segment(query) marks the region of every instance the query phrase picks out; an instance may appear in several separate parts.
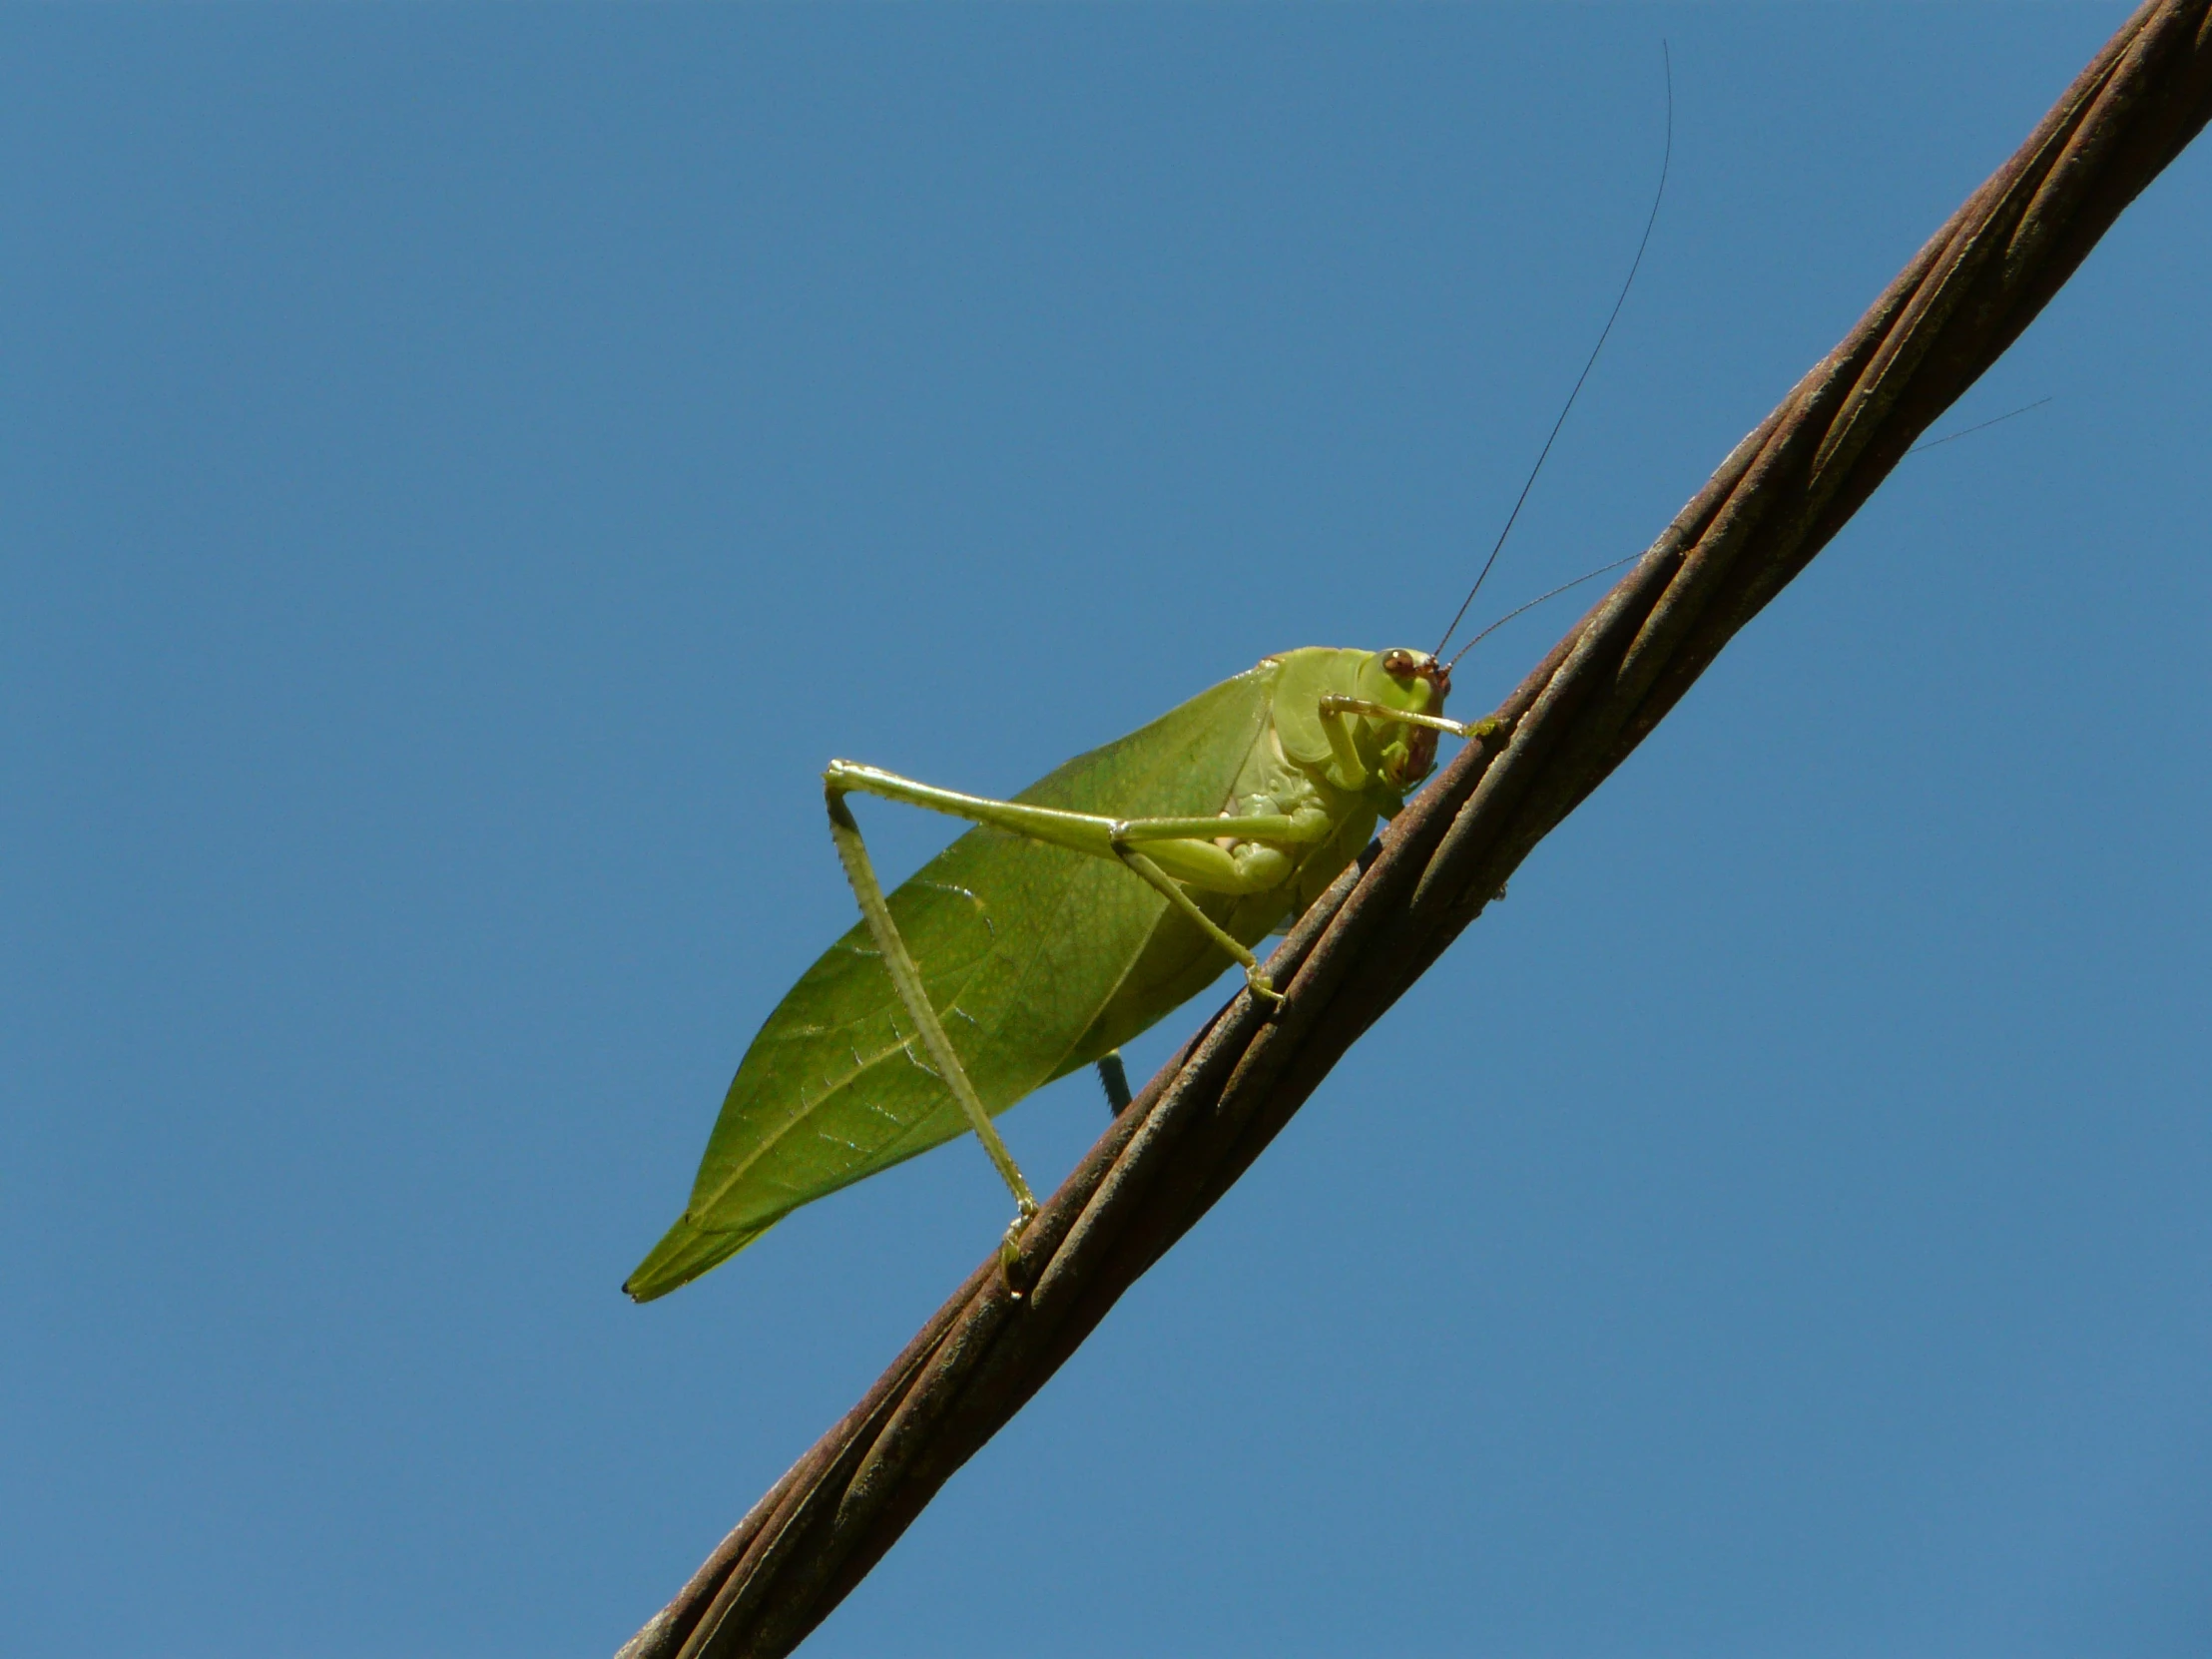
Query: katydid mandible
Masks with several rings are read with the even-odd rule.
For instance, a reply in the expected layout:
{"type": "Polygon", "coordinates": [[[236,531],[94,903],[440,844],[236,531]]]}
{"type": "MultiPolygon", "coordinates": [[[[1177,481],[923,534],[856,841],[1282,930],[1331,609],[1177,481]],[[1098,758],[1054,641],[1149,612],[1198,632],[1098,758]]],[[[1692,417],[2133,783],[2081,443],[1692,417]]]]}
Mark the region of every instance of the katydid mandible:
{"type": "Polygon", "coordinates": [[[1470,738],[1496,728],[1442,719],[1449,667],[1422,651],[1305,648],[1269,658],[1130,735],[1068,762],[1008,802],[966,796],[839,760],[824,773],[831,833],[863,918],[813,965],[770,1016],[739,1065],[684,1213],[624,1286],[640,1302],[664,1295],[734,1255],[794,1208],[973,1129],[1015,1199],[1017,1213],[1001,1247],[1010,1265],[1037,1201],[989,1120],[1048,1081],[1107,1058],[1238,962],[1254,997],[1281,1000],[1251,948],[1314,901],[1433,768],[1437,733],[1470,738]],[[857,793],[948,814],[975,826],[885,898],[845,799],[857,793]]]}

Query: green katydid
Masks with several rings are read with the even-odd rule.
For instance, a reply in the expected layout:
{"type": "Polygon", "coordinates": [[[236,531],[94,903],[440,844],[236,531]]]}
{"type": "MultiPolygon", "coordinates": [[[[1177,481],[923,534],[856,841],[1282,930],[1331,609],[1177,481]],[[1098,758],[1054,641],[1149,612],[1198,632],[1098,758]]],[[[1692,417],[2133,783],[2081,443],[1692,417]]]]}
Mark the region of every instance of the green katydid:
{"type": "Polygon", "coordinates": [[[771,1015],[740,1064],[684,1214],[624,1286],[639,1301],[665,1294],[728,1258],[797,1206],[974,1129],[1016,1200],[1009,1250],[1037,1203],[989,1119],[1048,1081],[1103,1059],[1216,979],[1228,958],[1241,964],[1254,996],[1281,999],[1250,948],[1313,902],[1433,767],[1436,735],[1479,736],[1495,726],[1442,719],[1449,669],[1426,652],[1305,648],[1267,659],[1132,734],[1068,762],[1009,802],[965,796],[838,760],[824,774],[832,835],[864,918],[815,963],[771,1015]],[[845,797],[862,793],[963,818],[976,826],[884,898],[845,797]]]}
{"type": "MultiPolygon", "coordinates": [[[[1047,1082],[1095,1062],[1117,1107],[1128,1099],[1117,1050],[1239,962],[1253,997],[1281,1000],[1251,948],[1313,903],[1433,768],[1437,735],[1485,736],[1496,724],[1443,719],[1451,667],[1440,656],[1488,574],[1628,294],[1657,217],[1671,152],[1671,80],[1667,150],[1649,220],[1619,296],[1481,571],[1435,653],[1308,647],[1268,658],[1125,737],[1069,761],[1008,802],[968,796],[838,760],[824,774],[832,837],[863,917],[802,976],[755,1037],[728,1092],[684,1212],[623,1287],[639,1302],[663,1296],[734,1255],[795,1208],[972,1129],[1017,1202],[1001,1255],[1010,1266],[1037,1202],[990,1119],[1047,1082]],[[854,792],[947,814],[975,826],[885,898],[845,799],[854,792]]],[[[1622,563],[1623,559],[1529,602],[1499,622],[1622,563]]]]}
{"type": "MultiPolygon", "coordinates": [[[[1281,1000],[1251,947],[1309,907],[1434,767],[1436,736],[1487,737],[1498,723],[1442,718],[1452,664],[1408,648],[1372,652],[1312,647],[1269,658],[1131,734],[1068,762],[1008,802],[968,796],[838,760],[824,775],[832,837],[863,916],[787,993],[746,1052],[710,1139],[687,1209],[623,1287],[640,1302],[674,1291],[742,1249],[793,1209],[973,1129],[1017,1202],[1002,1250],[1008,1263],[1037,1202],[989,1119],[1047,1082],[1094,1063],[1117,1110],[1129,1101],[1118,1048],[1211,983],[1231,958],[1243,967],[1251,995],[1281,1000]],[[844,797],[857,792],[946,814],[975,826],[885,898],[844,797]]],[[[1512,617],[1626,562],[1624,558],[1528,601],[1469,640],[1460,655],[1512,617]]]]}

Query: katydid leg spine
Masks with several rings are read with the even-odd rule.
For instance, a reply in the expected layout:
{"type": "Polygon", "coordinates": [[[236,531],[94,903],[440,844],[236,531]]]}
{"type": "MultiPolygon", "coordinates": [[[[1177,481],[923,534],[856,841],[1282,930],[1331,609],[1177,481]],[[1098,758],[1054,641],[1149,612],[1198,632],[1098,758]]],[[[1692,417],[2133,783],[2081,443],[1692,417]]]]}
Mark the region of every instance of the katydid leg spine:
{"type": "Polygon", "coordinates": [[[1117,1049],[1099,1058],[1094,1065],[1109,1106],[1110,1115],[1117,1117],[1132,1104],[1133,1098],[1121,1052],[1117,1049]]]}

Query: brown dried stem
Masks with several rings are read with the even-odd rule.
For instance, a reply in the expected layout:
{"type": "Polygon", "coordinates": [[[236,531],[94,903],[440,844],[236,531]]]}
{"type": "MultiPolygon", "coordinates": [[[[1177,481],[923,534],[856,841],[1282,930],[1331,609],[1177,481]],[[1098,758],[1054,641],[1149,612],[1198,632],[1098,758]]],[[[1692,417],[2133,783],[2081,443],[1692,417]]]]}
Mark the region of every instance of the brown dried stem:
{"type": "Polygon", "coordinates": [[[760,1500],[669,1606],[624,1647],[617,1659],[724,1659],[788,1654],[872,1567],[946,1479],[1038,1389],[1132,1284],[1195,1223],[1270,1142],[1336,1062],[1477,914],[1527,852],[1619,764],[1744,625],[1825,545],[1919,437],[2023,330],[2131,200],[2188,144],[2212,112],[2212,0],[2149,0],[2097,55],[2022,146],[1926,245],[1848,335],[1732,453],[1630,573],[1554,647],[1501,708],[1510,736],[1467,747],[1301,922],[1270,965],[1289,1000],[1273,1017],[1240,994],[1145,1087],[1042,1210],[1024,1238],[1026,1297],[1013,1295],[991,1261],[978,1268],[851,1410],[760,1500]]]}

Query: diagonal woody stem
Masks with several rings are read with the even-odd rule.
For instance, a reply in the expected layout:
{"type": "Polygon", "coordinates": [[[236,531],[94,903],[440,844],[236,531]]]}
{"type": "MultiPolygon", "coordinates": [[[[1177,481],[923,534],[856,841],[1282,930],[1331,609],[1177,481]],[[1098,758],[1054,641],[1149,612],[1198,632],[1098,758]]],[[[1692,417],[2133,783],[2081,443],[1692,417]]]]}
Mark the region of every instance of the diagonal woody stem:
{"type": "Polygon", "coordinates": [[[1632,570],[1541,661],[1500,709],[1510,738],[1472,742],[1304,918],[1268,966],[1289,997],[1272,1018],[1244,995],[1217,1013],[1117,1119],[1041,1212],[1025,1238],[1026,1301],[1011,1296],[993,1257],[974,1272],[853,1408],[773,1487],[618,1659],[727,1659],[788,1654],[871,1568],[946,1479],[1038,1389],[1136,1280],[1231,1186],[1344,1054],[1477,914],[1531,848],[1613,771],[1751,618],[1823,548],[1921,435],[2024,329],[2122,212],[2212,116],[2212,0],[2148,0],[2090,63],[2021,147],[1926,245],[1854,328],[1735,449],[1632,570]]]}

